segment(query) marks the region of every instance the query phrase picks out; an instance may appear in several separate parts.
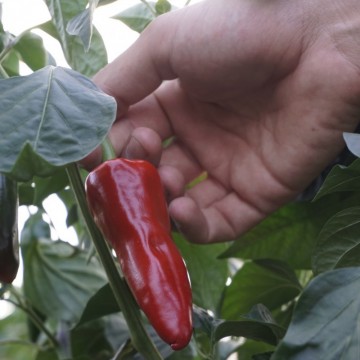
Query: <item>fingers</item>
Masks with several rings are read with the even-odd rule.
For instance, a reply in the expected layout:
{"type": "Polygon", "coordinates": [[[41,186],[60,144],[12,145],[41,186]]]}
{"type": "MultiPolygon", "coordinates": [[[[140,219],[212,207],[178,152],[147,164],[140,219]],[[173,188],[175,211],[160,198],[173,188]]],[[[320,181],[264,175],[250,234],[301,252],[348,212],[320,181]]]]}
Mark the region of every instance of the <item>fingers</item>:
{"type": "Polygon", "coordinates": [[[178,227],[178,229],[189,241],[197,243],[209,243],[234,240],[257,224],[268,215],[250,204],[245,202],[236,194],[232,192],[222,198],[212,203],[208,206],[202,207],[196,199],[187,196],[175,198],[170,204],[169,209],[170,215],[178,227]]]}
{"type": "Polygon", "coordinates": [[[118,103],[118,116],[124,114],[129,106],[141,100],[151,93],[165,80],[174,79],[176,76],[173,71],[170,60],[173,46],[172,43],[180,19],[176,12],[159,17],[150,24],[131,47],[103,69],[93,78],[94,82],[103,90],[107,93],[115,97],[118,103]]]}

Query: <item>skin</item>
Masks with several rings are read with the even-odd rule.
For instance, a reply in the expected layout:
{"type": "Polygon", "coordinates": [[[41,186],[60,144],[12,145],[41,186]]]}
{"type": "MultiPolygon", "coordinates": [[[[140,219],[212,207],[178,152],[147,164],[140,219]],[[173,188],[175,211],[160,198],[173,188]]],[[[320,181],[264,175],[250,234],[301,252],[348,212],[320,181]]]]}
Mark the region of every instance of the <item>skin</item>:
{"type": "MultiPolygon", "coordinates": [[[[109,135],[118,156],[147,159],[157,166],[168,194],[170,214],[189,241],[208,243],[235,239],[250,229],[278,208],[296,197],[335,157],[344,147],[343,132],[353,132],[360,118],[360,2],[356,0],[310,0],[306,1],[286,0],[229,0],[225,1],[208,0],[162,16],[153,22],[130,48],[95,76],[94,82],[106,92],[115,97],[118,103],[118,117],[109,135]],[[186,185],[204,171],[208,178],[187,191],[186,185]],[[163,149],[162,140],[173,138],[171,145],[163,149]]],[[[101,155],[99,149],[82,162],[89,170],[99,163],[101,155]]]]}

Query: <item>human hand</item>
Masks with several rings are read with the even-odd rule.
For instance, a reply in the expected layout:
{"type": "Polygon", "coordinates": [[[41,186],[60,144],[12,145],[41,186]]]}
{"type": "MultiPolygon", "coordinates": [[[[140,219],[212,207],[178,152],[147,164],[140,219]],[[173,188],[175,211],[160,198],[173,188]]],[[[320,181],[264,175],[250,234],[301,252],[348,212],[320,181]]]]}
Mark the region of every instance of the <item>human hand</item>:
{"type": "MultiPolygon", "coordinates": [[[[231,0],[224,2],[209,0],[159,17],[142,34],[136,43],[96,75],[94,80],[103,90],[116,98],[119,106],[118,118],[109,135],[118,156],[130,158],[144,158],[156,164],[169,196],[169,213],[189,241],[205,243],[235,239],[301,192],[344,147],[342,132],[355,130],[360,113],[360,3],[356,0],[303,2],[295,1],[265,1],[231,0]],[[208,173],[206,179],[187,191],[185,185],[204,172],[208,173]],[[162,150],[162,141],[173,138],[169,146],[162,150]]],[[[97,150],[83,162],[89,169],[99,162],[100,154],[97,150]]]]}

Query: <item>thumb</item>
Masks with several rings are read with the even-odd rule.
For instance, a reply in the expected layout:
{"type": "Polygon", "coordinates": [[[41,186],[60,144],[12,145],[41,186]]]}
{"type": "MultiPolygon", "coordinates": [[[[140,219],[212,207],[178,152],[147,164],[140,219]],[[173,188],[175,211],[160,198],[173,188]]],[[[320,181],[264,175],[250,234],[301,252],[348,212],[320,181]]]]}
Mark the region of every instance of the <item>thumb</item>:
{"type": "Polygon", "coordinates": [[[102,90],[116,99],[118,104],[118,116],[125,112],[128,106],[133,104],[139,101],[154,91],[164,80],[168,80],[177,78],[171,66],[171,61],[170,57],[172,49],[172,43],[180,15],[181,10],[173,12],[165,14],[154,20],[141,34],[132,46],[96,74],[93,80],[102,90]]]}

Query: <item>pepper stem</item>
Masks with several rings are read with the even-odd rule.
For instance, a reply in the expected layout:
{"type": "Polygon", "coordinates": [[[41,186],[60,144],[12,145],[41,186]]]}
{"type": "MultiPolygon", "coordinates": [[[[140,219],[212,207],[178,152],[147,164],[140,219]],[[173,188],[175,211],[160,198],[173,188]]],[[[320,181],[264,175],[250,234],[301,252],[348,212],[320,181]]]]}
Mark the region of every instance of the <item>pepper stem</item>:
{"type": "Polygon", "coordinates": [[[93,220],[88,208],[86,200],[84,187],[77,164],[74,163],[67,166],[67,174],[78,204],[95,247],[105,270],[109,282],[116,300],[123,314],[128,326],[133,345],[146,359],[153,360],[162,360],[162,357],[146,332],[141,319],[141,314],[137,304],[130,290],[125,281],[120,274],[116,266],[112,255],[108,245],[93,220]]]}
{"type": "Polygon", "coordinates": [[[108,137],[106,137],[104,141],[103,141],[101,145],[102,149],[102,160],[104,161],[116,158],[116,155],[113,147],[108,137]]]}

